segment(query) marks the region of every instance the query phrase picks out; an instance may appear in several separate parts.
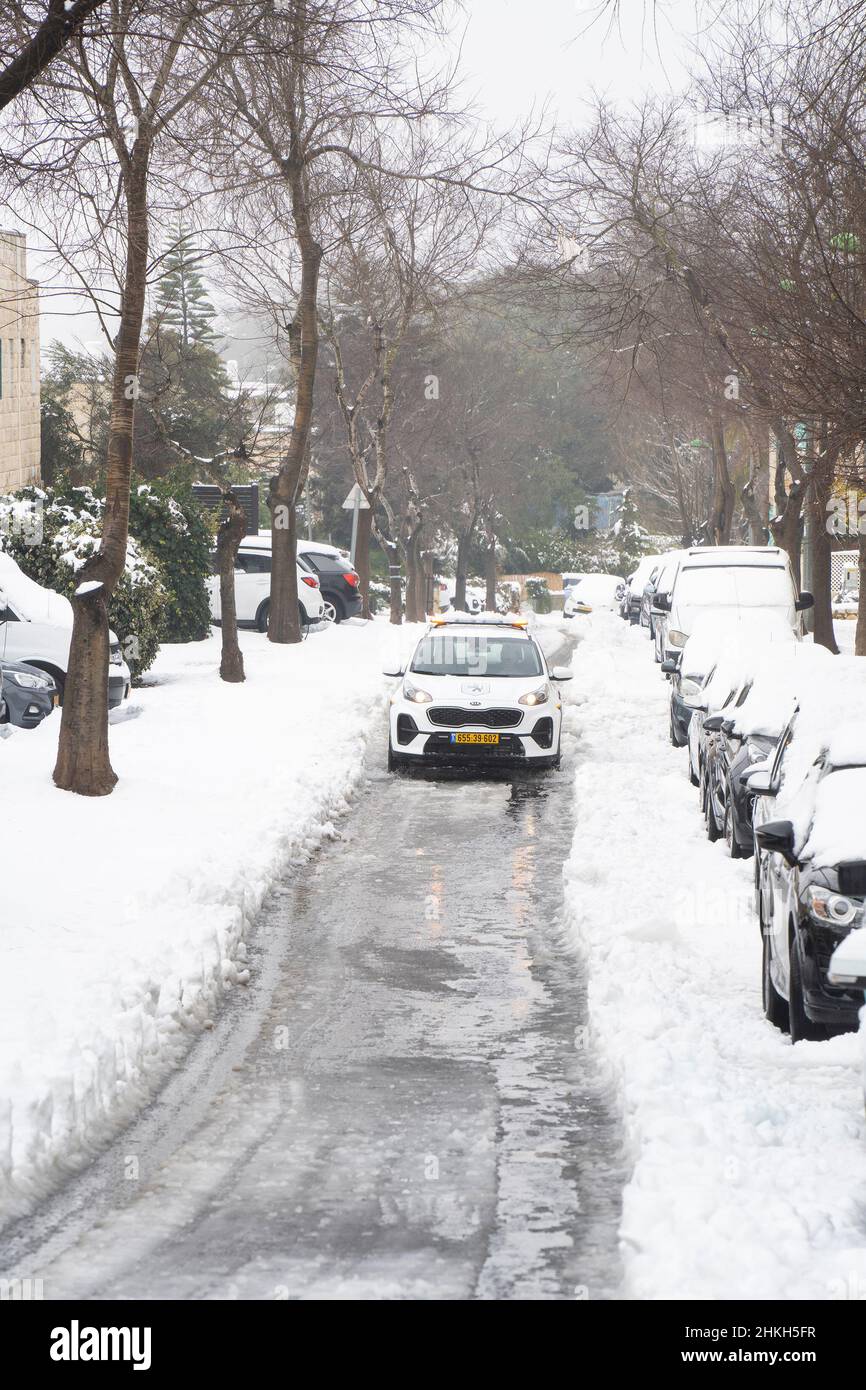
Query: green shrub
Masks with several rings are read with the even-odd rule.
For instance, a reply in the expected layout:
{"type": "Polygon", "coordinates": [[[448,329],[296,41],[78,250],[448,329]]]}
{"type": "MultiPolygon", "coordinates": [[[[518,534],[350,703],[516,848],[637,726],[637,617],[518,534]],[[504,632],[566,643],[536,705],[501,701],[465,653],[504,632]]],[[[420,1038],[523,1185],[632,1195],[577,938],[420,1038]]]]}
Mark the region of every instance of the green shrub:
{"type": "MultiPolygon", "coordinates": [[[[78,582],[78,572],[86,559],[98,549],[102,523],[103,503],[86,488],[68,489],[62,497],[50,489],[28,488],[0,501],[0,520],[7,522],[0,529],[0,543],[31,579],[71,598],[78,582]],[[29,525],[22,514],[29,511],[29,525]]],[[[161,614],[167,600],[157,562],[140,543],[130,537],[125,570],[109,602],[109,623],[119,638],[134,678],[140,677],[151,665],[159,649],[161,614]]]]}
{"type": "Polygon", "coordinates": [[[206,580],[210,572],[210,553],[213,537],[209,521],[190,493],[173,494],[163,480],[132,488],[130,503],[130,533],[158,564],[166,601],[159,620],[159,635],[163,642],[183,642],[203,640],[209,634],[211,619],[206,580]]]}
{"type": "Polygon", "coordinates": [[[550,593],[546,579],[540,576],[529,576],[525,582],[527,597],[534,611],[539,614],[550,613],[552,608],[550,593]]]}

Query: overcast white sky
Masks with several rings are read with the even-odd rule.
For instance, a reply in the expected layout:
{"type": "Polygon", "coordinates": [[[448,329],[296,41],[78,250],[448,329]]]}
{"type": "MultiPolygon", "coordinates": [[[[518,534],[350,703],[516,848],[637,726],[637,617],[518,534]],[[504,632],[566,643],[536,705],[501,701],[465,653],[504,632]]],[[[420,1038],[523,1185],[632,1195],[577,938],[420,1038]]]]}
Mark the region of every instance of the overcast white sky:
{"type": "MultiPolygon", "coordinates": [[[[650,0],[620,0],[618,23],[612,25],[602,0],[591,6],[579,0],[466,0],[464,19],[454,32],[455,45],[462,39],[462,71],[466,94],[493,124],[507,127],[534,108],[537,112],[545,105],[564,124],[580,123],[593,91],[624,103],[650,91],[680,91],[688,80],[691,45],[697,26],[696,0],[666,0],[657,9],[650,0]]],[[[77,349],[99,340],[98,328],[79,300],[47,294],[42,299],[41,334],[43,348],[56,338],[77,349]]],[[[42,279],[37,256],[31,255],[30,274],[42,279]]]]}

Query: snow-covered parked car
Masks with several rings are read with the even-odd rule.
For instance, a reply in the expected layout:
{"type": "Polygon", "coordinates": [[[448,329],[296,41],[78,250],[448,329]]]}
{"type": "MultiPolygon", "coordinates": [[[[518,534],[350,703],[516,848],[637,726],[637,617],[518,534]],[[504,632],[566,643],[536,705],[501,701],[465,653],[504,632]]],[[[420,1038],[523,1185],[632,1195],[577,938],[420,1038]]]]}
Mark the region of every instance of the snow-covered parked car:
{"type": "Polygon", "coordinates": [[[703,720],[707,835],[712,841],[723,836],[730,856],[734,858],[751,856],[754,848],[752,817],[753,798],[749,791],[748,774],[751,767],[772,755],[800,692],[814,679],[831,680],[833,657],[823,646],[793,641],[771,650],[763,644],[740,662],[741,678],[733,695],[721,709],[703,720]]]}
{"type": "MultiPolygon", "coordinates": [[[[267,632],[269,614],[272,555],[270,538],[251,536],[242,540],[235,563],[235,595],[238,624],[255,626],[261,632],[267,632]]],[[[318,575],[304,565],[298,562],[297,575],[299,608],[302,625],[309,625],[321,621],[325,615],[325,604],[318,575]]],[[[219,579],[216,552],[212,556],[212,573],[207,582],[211,613],[213,621],[220,621],[222,616],[219,579]]]]}
{"type": "Polygon", "coordinates": [[[567,590],[563,606],[564,617],[573,617],[578,614],[588,614],[595,610],[616,611],[620,603],[625,581],[622,576],[603,574],[586,574],[567,590]]]}
{"type": "MultiPolygon", "coordinates": [[[[701,694],[707,677],[720,661],[729,669],[733,662],[735,669],[727,672],[737,684],[754,674],[767,650],[772,647],[774,655],[799,643],[797,635],[781,614],[745,611],[741,613],[724,612],[699,617],[694,630],[681,651],[666,658],[661,670],[671,683],[670,720],[670,738],[674,746],[684,746],[689,740],[689,731],[695,707],[706,713],[707,708],[701,694]]],[[[716,697],[720,693],[717,685],[713,692],[716,697]]],[[[714,708],[722,708],[723,701],[714,708]]]]}
{"type": "Polygon", "coordinates": [[[751,622],[758,615],[778,615],[798,634],[802,634],[802,612],[813,605],[813,595],[798,591],[787,555],[778,547],[727,546],[693,548],[684,553],[666,590],[659,588],[654,597],[655,624],[659,634],[658,646],[662,660],[671,658],[681,651],[698,622],[713,617],[729,622],[732,616],[751,622]]]}
{"type": "Polygon", "coordinates": [[[390,701],[388,769],[409,764],[470,762],[544,767],[558,765],[560,759],[561,705],[555,683],[572,678],[570,667],[549,668],[539,644],[527,630],[527,619],[489,615],[475,619],[458,614],[433,619],[406,667],[385,667],[385,675],[403,676],[390,701]]]}
{"type": "MultiPolygon", "coordinates": [[[[5,661],[23,663],[44,673],[53,682],[61,702],[68,668],[73,620],[72,605],[66,597],[39,584],[25,574],[11,556],[0,551],[0,657],[5,661]]],[[[110,635],[109,672],[109,708],[117,707],[130,694],[131,676],[116,634],[112,631],[110,635]]]]}
{"type": "Polygon", "coordinates": [[[641,558],[634,572],[627,577],[620,605],[621,617],[635,625],[642,621],[642,603],[645,589],[653,573],[657,568],[662,557],[657,555],[648,555],[641,558]]]}
{"type": "Polygon", "coordinates": [[[50,714],[59,702],[59,691],[53,679],[38,668],[23,663],[0,660],[0,682],[5,703],[5,714],[0,710],[0,721],[22,728],[35,728],[50,714]]]}
{"type": "Polygon", "coordinates": [[[854,929],[866,925],[866,679],[866,665],[858,658],[834,657],[832,679],[811,680],[800,692],[795,710],[782,733],[773,760],[756,766],[747,779],[755,796],[756,900],[763,937],[763,999],[766,1016],[778,1027],[790,1032],[793,1041],[820,1039],[856,1028],[864,994],[860,984],[838,983],[830,965],[840,943],[854,929]]]}

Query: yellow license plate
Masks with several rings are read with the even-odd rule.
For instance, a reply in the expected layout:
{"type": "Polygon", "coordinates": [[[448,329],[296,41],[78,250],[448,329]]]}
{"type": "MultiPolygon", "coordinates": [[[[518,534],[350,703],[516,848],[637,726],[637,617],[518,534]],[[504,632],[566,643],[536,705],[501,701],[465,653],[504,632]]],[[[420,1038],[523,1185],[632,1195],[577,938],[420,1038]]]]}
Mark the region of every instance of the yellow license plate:
{"type": "Polygon", "coordinates": [[[495,745],[499,743],[500,737],[498,733],[463,732],[451,733],[451,742],[458,744],[474,744],[495,745]]]}

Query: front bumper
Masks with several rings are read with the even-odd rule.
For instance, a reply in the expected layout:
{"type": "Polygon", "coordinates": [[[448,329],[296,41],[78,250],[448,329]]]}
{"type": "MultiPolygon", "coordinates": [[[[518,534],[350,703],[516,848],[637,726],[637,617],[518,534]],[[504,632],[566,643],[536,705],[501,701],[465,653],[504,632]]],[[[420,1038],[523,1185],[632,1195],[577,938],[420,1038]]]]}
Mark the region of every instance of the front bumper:
{"type": "Polygon", "coordinates": [[[11,725],[23,728],[36,728],[54,709],[54,692],[36,691],[15,685],[10,679],[4,683],[4,697],[6,704],[6,717],[11,725]]]}
{"type": "Polygon", "coordinates": [[[858,1029],[859,1013],[864,1003],[864,991],[860,989],[829,985],[827,975],[833,953],[841,938],[839,933],[820,926],[809,919],[799,925],[798,934],[802,970],[803,998],[806,1013],[813,1022],[829,1024],[839,1028],[858,1029]]]}
{"type": "Polygon", "coordinates": [[[453,739],[456,732],[489,734],[494,731],[483,725],[462,725],[458,731],[430,724],[422,708],[401,701],[391,706],[390,721],[390,740],[393,756],[399,761],[416,764],[483,765],[526,765],[549,766],[558,760],[560,751],[561,713],[558,709],[541,707],[538,712],[531,710],[525,715],[520,729],[497,729],[498,743],[458,743],[453,739]]]}

